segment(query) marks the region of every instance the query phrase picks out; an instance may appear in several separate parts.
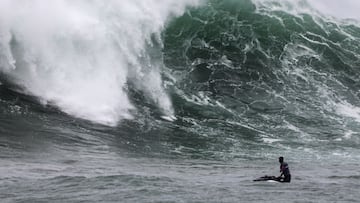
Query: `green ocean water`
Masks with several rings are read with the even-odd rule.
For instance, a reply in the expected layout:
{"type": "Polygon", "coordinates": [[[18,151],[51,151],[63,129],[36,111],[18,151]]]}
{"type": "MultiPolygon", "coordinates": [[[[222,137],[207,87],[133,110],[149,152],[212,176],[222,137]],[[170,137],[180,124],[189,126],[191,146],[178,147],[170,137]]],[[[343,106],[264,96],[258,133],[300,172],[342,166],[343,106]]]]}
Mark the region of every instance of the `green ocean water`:
{"type": "MultiPolygon", "coordinates": [[[[114,63],[102,63],[101,59],[113,61],[112,52],[101,46],[91,49],[97,41],[87,35],[80,37],[70,32],[72,45],[67,46],[66,33],[50,39],[66,45],[50,47],[59,56],[66,55],[67,48],[76,53],[87,53],[69,58],[81,65],[66,70],[52,65],[53,56],[37,52],[34,42],[27,41],[23,29],[14,29],[10,42],[4,43],[5,36],[0,34],[0,67],[1,73],[0,102],[0,197],[3,202],[358,202],[360,146],[360,112],[359,81],[360,27],[356,19],[340,19],[322,14],[305,1],[291,1],[209,0],[198,5],[187,7],[181,15],[169,17],[161,32],[148,35],[146,48],[138,50],[134,44],[126,43],[131,37],[113,41],[117,50],[130,52],[124,56],[115,54],[115,58],[128,57],[129,69],[109,69],[121,79],[123,74],[128,73],[124,87],[117,89],[110,80],[105,68],[114,63]],[[293,181],[289,184],[252,182],[255,178],[265,175],[279,175],[277,158],[283,155],[290,166],[293,181]],[[92,101],[106,96],[114,100],[122,106],[107,111],[105,104],[92,101]],[[114,122],[99,112],[92,110],[94,106],[112,115],[114,109],[119,110],[120,120],[114,122]],[[7,68],[6,44],[16,61],[14,70],[7,68]],[[64,90],[77,89],[86,93],[84,102],[64,90]],[[80,69],[85,64],[95,64],[96,73],[100,79],[92,80],[92,68],[80,69]],[[94,85],[81,86],[74,75],[81,81],[90,78],[94,85]],[[57,79],[66,85],[54,88],[58,83],[43,83],[57,79]],[[127,98],[110,94],[125,91],[127,98]],[[128,103],[132,106],[126,109],[131,116],[122,116],[128,103]],[[157,72],[161,77],[161,89],[157,82],[157,72]],[[94,50],[99,54],[101,58],[91,57],[94,50]],[[51,97],[53,92],[62,92],[63,95],[51,97]],[[172,110],[171,116],[162,114],[172,110]],[[133,52],[139,55],[132,60],[133,52]]],[[[146,25],[147,21],[140,27],[147,33],[146,25]]],[[[60,57],[59,64],[69,59],[60,57]]],[[[111,39],[113,31],[105,34],[111,39]]]]}

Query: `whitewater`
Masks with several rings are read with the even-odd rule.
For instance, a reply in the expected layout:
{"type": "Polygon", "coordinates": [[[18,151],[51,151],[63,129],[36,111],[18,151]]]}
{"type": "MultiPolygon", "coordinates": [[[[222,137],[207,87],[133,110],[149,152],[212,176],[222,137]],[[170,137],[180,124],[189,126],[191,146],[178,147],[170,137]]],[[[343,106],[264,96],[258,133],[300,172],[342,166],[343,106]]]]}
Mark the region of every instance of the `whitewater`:
{"type": "Polygon", "coordinates": [[[112,0],[55,0],[46,2],[39,0],[0,0],[0,202],[358,202],[360,150],[360,26],[359,3],[354,0],[319,0],[315,1],[297,0],[112,0]],[[263,175],[279,175],[278,156],[284,156],[292,174],[292,180],[290,184],[251,181],[263,175]]]}
{"type": "Polygon", "coordinates": [[[147,93],[161,109],[165,115],[171,116],[173,112],[170,101],[163,88],[160,73],[162,66],[161,56],[152,56],[148,53],[153,49],[161,51],[162,44],[160,35],[168,18],[179,15],[184,12],[187,5],[197,5],[198,1],[184,1],[180,2],[170,1],[127,1],[123,2],[117,1],[70,1],[59,0],[51,2],[33,1],[2,1],[0,9],[1,21],[1,70],[10,81],[21,87],[25,93],[38,97],[43,104],[51,103],[70,115],[105,124],[114,125],[122,118],[131,118],[130,112],[133,107],[126,94],[127,80],[131,80],[140,89],[147,93]]]}

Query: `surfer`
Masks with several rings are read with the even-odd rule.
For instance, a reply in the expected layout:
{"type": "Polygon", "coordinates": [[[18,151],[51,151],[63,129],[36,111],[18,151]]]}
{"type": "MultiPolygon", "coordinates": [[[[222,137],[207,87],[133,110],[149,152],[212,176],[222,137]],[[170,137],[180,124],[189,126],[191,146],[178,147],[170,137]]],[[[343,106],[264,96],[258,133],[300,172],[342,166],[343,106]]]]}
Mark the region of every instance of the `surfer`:
{"type": "Polygon", "coordinates": [[[291,176],[288,164],[285,162],[284,161],[284,157],[279,157],[280,167],[280,171],[281,175],[278,177],[276,178],[281,182],[290,182],[291,180],[291,176]]]}

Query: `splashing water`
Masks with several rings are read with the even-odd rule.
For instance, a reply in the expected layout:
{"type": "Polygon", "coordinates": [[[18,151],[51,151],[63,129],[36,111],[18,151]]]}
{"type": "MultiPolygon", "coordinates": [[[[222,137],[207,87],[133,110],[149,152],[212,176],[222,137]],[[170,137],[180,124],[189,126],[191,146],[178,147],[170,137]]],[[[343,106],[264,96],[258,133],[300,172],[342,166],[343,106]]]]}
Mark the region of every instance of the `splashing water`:
{"type": "Polygon", "coordinates": [[[88,1],[82,0],[78,1],[58,0],[47,2],[36,0],[31,1],[5,0],[0,2],[0,72],[13,83],[21,87],[23,92],[37,97],[45,104],[49,103],[58,107],[63,111],[76,117],[82,118],[109,125],[115,125],[120,119],[131,118],[130,110],[134,108],[130,102],[126,92],[127,81],[136,78],[137,86],[151,98],[152,98],[166,116],[172,116],[173,112],[171,103],[162,86],[160,71],[162,64],[161,58],[154,62],[148,52],[149,48],[161,49],[161,44],[160,34],[169,18],[183,13],[187,6],[197,6],[200,2],[196,0],[172,1],[139,0],[117,1],[113,0],[104,2],[98,0],[88,1]]]}

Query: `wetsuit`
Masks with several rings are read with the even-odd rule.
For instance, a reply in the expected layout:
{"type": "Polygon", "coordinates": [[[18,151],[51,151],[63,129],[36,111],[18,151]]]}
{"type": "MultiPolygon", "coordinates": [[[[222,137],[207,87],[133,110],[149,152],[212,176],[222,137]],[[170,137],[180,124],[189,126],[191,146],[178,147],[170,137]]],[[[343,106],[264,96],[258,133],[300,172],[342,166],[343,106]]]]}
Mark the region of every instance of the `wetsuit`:
{"type": "Polygon", "coordinates": [[[282,182],[290,182],[291,180],[291,176],[289,168],[287,163],[286,162],[282,162],[284,163],[281,163],[280,168],[281,175],[284,175],[284,180],[283,178],[282,182]]]}

